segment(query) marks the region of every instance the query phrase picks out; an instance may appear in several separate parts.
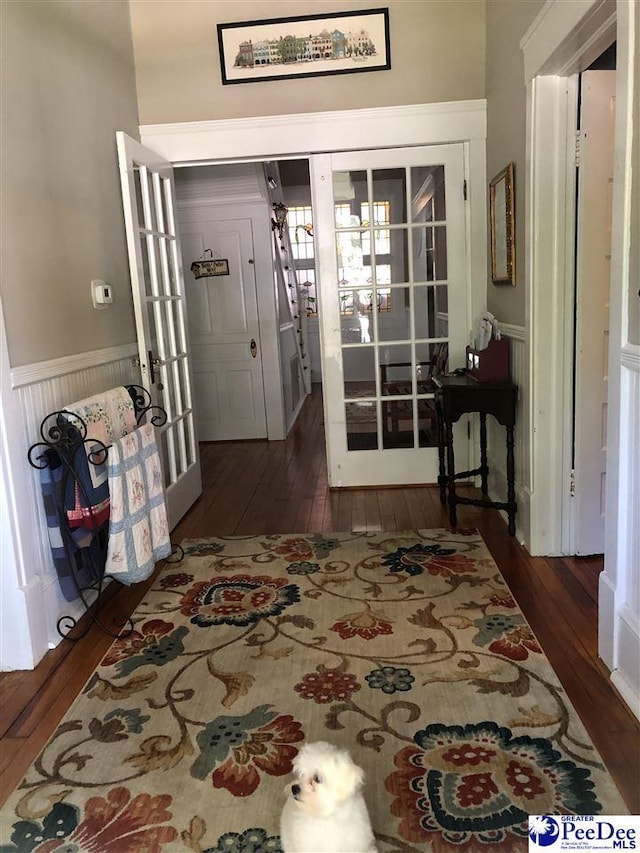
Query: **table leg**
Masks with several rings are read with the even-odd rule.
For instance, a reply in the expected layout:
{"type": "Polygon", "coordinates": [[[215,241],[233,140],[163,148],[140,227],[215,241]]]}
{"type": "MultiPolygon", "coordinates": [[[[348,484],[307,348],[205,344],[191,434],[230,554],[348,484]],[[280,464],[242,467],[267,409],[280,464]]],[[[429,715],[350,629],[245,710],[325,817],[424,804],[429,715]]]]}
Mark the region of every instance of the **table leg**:
{"type": "Polygon", "coordinates": [[[446,505],[446,492],[447,480],[445,462],[445,439],[442,408],[440,400],[436,397],[435,403],[436,407],[437,440],[438,448],[439,470],[438,481],[440,496],[440,501],[442,505],[446,505]]]}
{"type": "Polygon", "coordinates": [[[445,421],[446,439],[447,469],[448,499],[450,523],[452,527],[457,527],[456,495],[455,490],[455,467],[453,437],[453,424],[449,421],[445,421]]]}
{"type": "Polygon", "coordinates": [[[514,431],[513,427],[507,427],[506,431],[507,435],[507,501],[508,523],[508,531],[510,536],[515,536],[515,516],[517,507],[515,499],[515,495],[514,480],[515,476],[514,453],[514,431]]]}
{"type": "Polygon", "coordinates": [[[483,496],[488,496],[488,474],[487,451],[487,437],[486,416],[486,412],[480,412],[480,439],[481,461],[480,467],[481,479],[481,491],[483,496]]]}

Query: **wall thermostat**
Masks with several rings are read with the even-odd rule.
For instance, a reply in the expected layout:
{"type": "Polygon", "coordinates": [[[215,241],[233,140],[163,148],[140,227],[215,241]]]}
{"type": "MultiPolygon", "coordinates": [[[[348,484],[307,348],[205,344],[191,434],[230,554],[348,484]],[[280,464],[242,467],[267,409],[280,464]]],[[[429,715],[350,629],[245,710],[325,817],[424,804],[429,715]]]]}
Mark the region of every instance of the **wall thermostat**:
{"type": "Polygon", "coordinates": [[[108,307],[113,301],[113,294],[111,285],[108,284],[101,280],[91,280],[91,291],[93,306],[97,309],[103,309],[108,307]]]}

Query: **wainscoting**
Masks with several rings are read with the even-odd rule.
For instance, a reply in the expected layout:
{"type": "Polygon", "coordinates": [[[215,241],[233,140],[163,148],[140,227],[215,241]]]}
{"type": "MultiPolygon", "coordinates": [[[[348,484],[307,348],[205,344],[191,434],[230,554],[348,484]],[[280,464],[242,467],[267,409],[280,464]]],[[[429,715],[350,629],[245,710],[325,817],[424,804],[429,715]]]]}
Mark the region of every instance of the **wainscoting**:
{"type": "MultiPolygon", "coordinates": [[[[16,368],[11,371],[12,399],[3,401],[3,405],[13,407],[23,427],[22,433],[12,442],[13,474],[15,479],[21,478],[21,498],[13,508],[17,518],[13,519],[17,539],[29,532],[28,556],[22,543],[17,543],[16,552],[26,557],[13,573],[3,571],[3,585],[15,584],[25,599],[25,608],[34,641],[34,664],[47,650],[61,642],[55,625],[62,614],[78,617],[83,611],[77,602],[68,603],[61,595],[55,570],[51,559],[37,471],[28,464],[27,455],[29,447],[40,439],[41,422],[47,414],[75,401],[118,385],[140,382],[139,370],[133,363],[137,351],[135,343],[16,368]]],[[[6,639],[3,635],[4,642],[2,668],[24,667],[19,649],[6,648],[6,639]]],[[[3,619],[5,603],[3,598],[3,619]]]]}
{"type": "Polygon", "coordinates": [[[616,495],[608,494],[608,506],[612,505],[616,520],[624,518],[626,524],[608,525],[605,570],[600,574],[599,595],[599,654],[612,673],[612,681],[635,714],[640,719],[640,550],[638,528],[640,513],[640,398],[640,345],[626,344],[621,351],[620,397],[621,401],[620,432],[609,444],[618,443],[618,490],[616,495]]]}
{"type": "MultiPolygon", "coordinates": [[[[518,510],[516,517],[516,535],[519,541],[526,546],[529,541],[529,503],[530,487],[529,432],[529,414],[527,405],[528,393],[528,376],[526,331],[524,327],[500,323],[501,333],[510,340],[511,379],[519,388],[517,407],[514,454],[515,458],[515,485],[518,510]]],[[[505,500],[507,487],[505,429],[491,416],[487,419],[488,447],[488,461],[490,472],[489,489],[491,498],[495,500],[505,500]]]]}

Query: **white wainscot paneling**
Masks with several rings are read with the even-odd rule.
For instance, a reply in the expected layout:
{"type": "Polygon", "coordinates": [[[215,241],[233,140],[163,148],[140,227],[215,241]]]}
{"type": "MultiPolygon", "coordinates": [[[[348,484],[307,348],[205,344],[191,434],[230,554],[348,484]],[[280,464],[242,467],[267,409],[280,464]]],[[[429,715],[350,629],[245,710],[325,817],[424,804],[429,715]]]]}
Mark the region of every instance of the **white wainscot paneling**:
{"type": "Polygon", "coordinates": [[[46,626],[46,638],[49,648],[55,647],[61,639],[56,627],[59,617],[67,614],[76,618],[82,615],[83,609],[79,601],[67,602],[61,594],[49,547],[46,522],[40,490],[38,472],[30,466],[27,457],[29,447],[40,439],[41,424],[47,414],[73,402],[120,385],[140,382],[139,368],[134,365],[135,345],[124,346],[14,369],[11,374],[13,389],[24,426],[23,445],[13,449],[24,461],[25,476],[28,480],[31,506],[25,509],[33,520],[39,558],[37,566],[24,566],[22,582],[28,598],[27,607],[30,613],[45,608],[43,613],[36,612],[35,617],[46,626]]]}
{"type": "Polygon", "coordinates": [[[640,718],[640,526],[638,522],[640,515],[640,398],[640,347],[628,344],[623,351],[621,361],[621,398],[623,402],[621,416],[620,452],[618,534],[616,566],[613,571],[605,561],[605,571],[601,574],[600,597],[602,612],[600,621],[601,641],[613,647],[613,663],[612,680],[633,712],[640,718]]]}
{"type": "MultiPolygon", "coordinates": [[[[526,546],[529,540],[529,482],[530,478],[528,448],[528,440],[529,420],[526,402],[528,398],[528,386],[527,347],[524,327],[500,323],[500,327],[503,337],[510,339],[510,360],[511,380],[519,387],[516,418],[514,456],[515,460],[515,488],[517,505],[516,524],[516,537],[526,546]]],[[[491,499],[501,501],[506,500],[507,489],[506,468],[506,441],[505,428],[490,416],[487,420],[487,433],[489,476],[489,491],[491,499]]]]}

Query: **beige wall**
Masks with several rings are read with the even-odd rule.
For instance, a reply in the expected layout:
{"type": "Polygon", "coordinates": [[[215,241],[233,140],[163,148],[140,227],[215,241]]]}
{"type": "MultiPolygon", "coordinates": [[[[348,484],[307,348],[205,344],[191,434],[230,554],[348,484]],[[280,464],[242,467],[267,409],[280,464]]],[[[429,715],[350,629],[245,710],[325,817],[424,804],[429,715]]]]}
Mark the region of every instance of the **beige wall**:
{"type": "Polygon", "coordinates": [[[487,0],[487,99],[488,103],[487,172],[488,181],[510,162],[515,163],[516,271],[516,286],[494,285],[488,272],[488,309],[502,321],[524,326],[525,317],[524,256],[525,226],[525,146],[526,92],[523,67],[523,55],[518,43],[544,4],[545,0],[487,0]]]}
{"type": "Polygon", "coordinates": [[[12,367],[135,341],[135,335],[115,145],[116,128],[138,137],[137,104],[127,0],[43,0],[2,0],[0,7],[2,39],[2,120],[1,124],[2,238],[1,291],[12,367]],[[106,279],[114,288],[115,302],[109,310],[97,311],[91,306],[90,279],[106,279]]]}
{"type": "Polygon", "coordinates": [[[270,0],[185,0],[176,3],[162,0],[131,0],[131,18],[141,124],[221,119],[475,99],[485,96],[485,0],[386,0],[390,20],[391,70],[367,73],[222,86],[221,82],[216,25],[220,23],[373,8],[372,0],[304,0],[281,0],[276,5],[270,0]]]}

